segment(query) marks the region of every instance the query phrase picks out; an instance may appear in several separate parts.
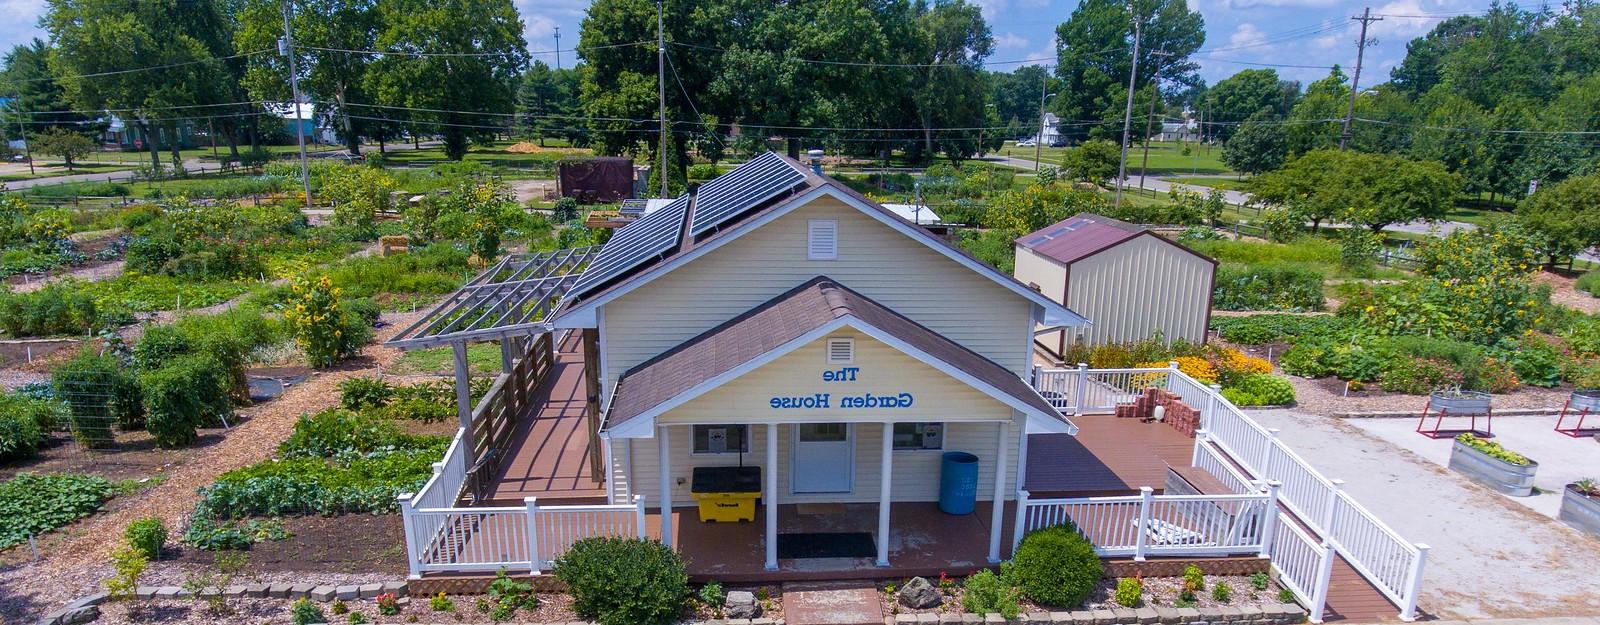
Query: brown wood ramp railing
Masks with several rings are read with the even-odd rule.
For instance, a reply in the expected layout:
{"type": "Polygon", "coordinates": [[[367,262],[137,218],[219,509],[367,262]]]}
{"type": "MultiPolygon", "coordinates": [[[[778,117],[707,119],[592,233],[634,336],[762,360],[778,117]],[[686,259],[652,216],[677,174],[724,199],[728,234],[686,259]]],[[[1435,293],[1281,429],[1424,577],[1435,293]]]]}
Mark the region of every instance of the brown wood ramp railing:
{"type": "Polygon", "coordinates": [[[531,401],[537,390],[551,375],[555,369],[555,362],[552,333],[544,333],[532,342],[522,356],[514,361],[510,371],[498,376],[486,395],[480,400],[472,415],[471,457],[478,460],[468,469],[467,490],[476,501],[485,498],[501,468],[520,419],[532,413],[531,401]]]}

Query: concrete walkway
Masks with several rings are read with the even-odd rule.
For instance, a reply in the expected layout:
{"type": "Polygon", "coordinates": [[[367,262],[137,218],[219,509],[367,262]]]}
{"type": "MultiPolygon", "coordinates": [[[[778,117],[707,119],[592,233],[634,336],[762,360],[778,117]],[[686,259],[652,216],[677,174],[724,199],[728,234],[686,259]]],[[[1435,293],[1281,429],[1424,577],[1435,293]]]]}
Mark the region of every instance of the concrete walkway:
{"type": "Polygon", "coordinates": [[[1552,617],[1600,616],[1600,594],[1596,594],[1595,571],[1600,571],[1600,541],[1470,482],[1422,456],[1376,437],[1351,422],[1289,410],[1250,411],[1264,426],[1282,429],[1279,436],[1308,462],[1329,477],[1346,480],[1344,488],[1406,540],[1430,545],[1419,606],[1428,614],[1447,619],[1522,618],[1540,617],[1537,622],[1548,623],[1552,617]]]}

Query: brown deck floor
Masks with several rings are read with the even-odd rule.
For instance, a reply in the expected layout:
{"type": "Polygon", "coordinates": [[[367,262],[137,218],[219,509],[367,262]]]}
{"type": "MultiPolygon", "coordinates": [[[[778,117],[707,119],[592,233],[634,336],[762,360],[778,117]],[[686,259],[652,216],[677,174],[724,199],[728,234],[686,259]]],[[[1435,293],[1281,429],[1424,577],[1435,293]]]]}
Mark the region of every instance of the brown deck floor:
{"type": "Polygon", "coordinates": [[[587,394],[584,379],[584,365],[578,341],[569,338],[557,351],[555,372],[540,389],[533,401],[536,407],[533,416],[519,425],[507,454],[507,461],[489,496],[489,505],[520,505],[526,496],[572,504],[605,502],[606,494],[603,483],[590,479],[589,445],[591,433],[587,432],[585,413],[587,394]]]}
{"type": "Polygon", "coordinates": [[[1092,496],[1136,493],[1141,486],[1150,486],[1160,493],[1165,482],[1168,466],[1190,466],[1195,442],[1166,424],[1102,415],[1082,415],[1071,419],[1081,429],[1076,436],[1061,434],[1036,434],[1029,437],[1025,487],[1033,497],[1092,496]]]}

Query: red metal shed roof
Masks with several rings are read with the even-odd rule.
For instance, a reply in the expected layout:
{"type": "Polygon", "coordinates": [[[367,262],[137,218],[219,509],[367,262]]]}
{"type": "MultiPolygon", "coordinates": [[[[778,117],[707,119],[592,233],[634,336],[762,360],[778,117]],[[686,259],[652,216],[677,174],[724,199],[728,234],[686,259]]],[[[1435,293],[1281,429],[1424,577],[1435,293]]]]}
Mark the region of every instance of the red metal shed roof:
{"type": "Polygon", "coordinates": [[[1069,264],[1146,232],[1142,227],[1115,219],[1090,213],[1082,213],[1016,239],[1017,244],[1065,264],[1069,264]]]}

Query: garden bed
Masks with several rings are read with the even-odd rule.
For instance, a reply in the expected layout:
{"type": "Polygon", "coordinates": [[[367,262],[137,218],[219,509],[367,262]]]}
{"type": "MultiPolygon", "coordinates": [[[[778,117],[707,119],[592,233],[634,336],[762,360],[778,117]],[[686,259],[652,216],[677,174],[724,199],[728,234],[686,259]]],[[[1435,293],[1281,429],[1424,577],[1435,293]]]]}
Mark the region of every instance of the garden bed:
{"type": "MultiPolygon", "coordinates": [[[[1141,602],[1131,607],[1170,608],[1184,607],[1202,609],[1229,607],[1237,608],[1273,606],[1279,604],[1281,588],[1275,581],[1269,579],[1265,589],[1254,589],[1251,576],[1208,576],[1204,590],[1195,593],[1194,603],[1183,603],[1177,599],[1185,581],[1180,577],[1152,577],[1142,578],[1143,589],[1141,602]],[[1232,590],[1232,598],[1226,602],[1216,600],[1210,592],[1219,582],[1227,584],[1232,590]]],[[[964,589],[961,584],[956,583],[943,590],[944,600],[940,606],[923,609],[913,609],[900,604],[892,593],[882,592],[880,587],[880,604],[886,617],[904,614],[961,614],[964,589]]],[[[1070,609],[1077,610],[1106,610],[1126,607],[1114,601],[1119,579],[1107,577],[1100,581],[1083,605],[1070,609]]],[[[1037,605],[1024,597],[1018,601],[1022,614],[1059,611],[1064,608],[1037,605]]],[[[895,580],[896,589],[907,580],[895,580]]],[[[940,585],[937,579],[929,579],[936,587],[940,585]]]]}
{"type": "Polygon", "coordinates": [[[1538,467],[1537,462],[1505,449],[1493,441],[1476,438],[1469,434],[1463,434],[1454,441],[1448,464],[1449,468],[1490,489],[1511,496],[1525,497],[1534,494],[1534,480],[1538,467]]]}
{"type": "MultiPolygon", "coordinates": [[[[381,574],[393,577],[404,577],[408,572],[402,522],[398,514],[356,514],[334,517],[309,516],[285,517],[280,520],[290,537],[285,540],[256,542],[248,552],[251,572],[270,578],[287,577],[277,573],[295,572],[363,574],[381,574]]],[[[163,554],[178,568],[191,565],[206,566],[214,563],[216,553],[175,544],[168,547],[171,553],[163,554]]],[[[156,567],[166,568],[169,564],[165,560],[157,562],[156,567]]]]}
{"type": "Polygon", "coordinates": [[[1558,514],[1559,519],[1578,529],[1600,539],[1600,492],[1592,480],[1585,480],[1579,483],[1569,484],[1564,488],[1562,504],[1558,514]]]}

